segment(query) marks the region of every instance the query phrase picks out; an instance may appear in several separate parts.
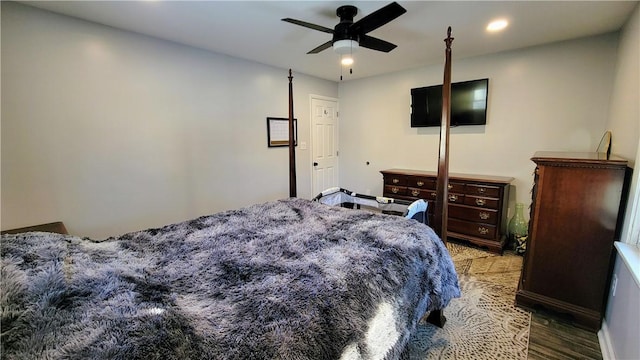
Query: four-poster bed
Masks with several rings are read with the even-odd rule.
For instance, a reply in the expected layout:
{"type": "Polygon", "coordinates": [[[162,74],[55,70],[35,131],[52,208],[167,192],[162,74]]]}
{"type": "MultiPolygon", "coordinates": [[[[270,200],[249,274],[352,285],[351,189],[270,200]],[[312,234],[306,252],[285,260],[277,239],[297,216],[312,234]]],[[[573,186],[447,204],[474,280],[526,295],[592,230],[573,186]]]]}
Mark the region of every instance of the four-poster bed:
{"type": "Polygon", "coordinates": [[[295,146],[294,120],[293,97],[293,87],[292,82],[293,78],[291,69],[289,69],[289,87],[288,85],[289,92],[288,96],[289,112],[289,121],[288,125],[289,141],[289,147],[288,145],[289,153],[289,197],[296,197],[297,195],[296,173],[295,146]]]}
{"type": "MultiPolygon", "coordinates": [[[[439,150],[434,218],[434,223],[431,225],[444,244],[447,240],[448,198],[449,170],[449,145],[451,110],[451,45],[454,39],[451,35],[451,27],[447,28],[447,38],[445,38],[445,62],[443,80],[442,99],[443,97],[439,144],[439,150]]],[[[296,177],[295,148],[293,140],[293,123],[294,119],[293,110],[293,103],[292,80],[291,69],[289,69],[289,162],[290,196],[296,197],[296,177]]],[[[436,309],[429,314],[428,321],[440,327],[444,326],[446,319],[441,309],[436,309]]]]}
{"type": "MultiPolygon", "coordinates": [[[[2,325],[1,352],[6,358],[238,359],[397,359],[402,356],[419,320],[427,313],[437,320],[442,319],[439,311],[460,294],[454,266],[443,243],[432,229],[413,219],[331,206],[296,198],[294,143],[291,130],[293,117],[292,76],[289,72],[290,164],[290,198],[255,205],[98,241],[62,234],[35,232],[2,235],[2,325]]],[[[446,156],[446,136],[441,158],[446,156]]],[[[446,177],[446,161],[442,176],[446,177]]]]}

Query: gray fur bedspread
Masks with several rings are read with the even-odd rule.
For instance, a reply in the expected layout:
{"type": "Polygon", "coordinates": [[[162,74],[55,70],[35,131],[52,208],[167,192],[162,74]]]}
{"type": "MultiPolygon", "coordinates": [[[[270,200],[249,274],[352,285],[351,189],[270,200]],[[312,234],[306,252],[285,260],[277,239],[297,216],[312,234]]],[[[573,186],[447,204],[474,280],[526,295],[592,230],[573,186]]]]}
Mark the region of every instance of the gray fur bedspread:
{"type": "Polygon", "coordinates": [[[457,277],[447,250],[430,228],[413,220],[334,207],[299,199],[287,199],[220,213],[181,223],[98,241],[48,233],[32,233],[2,236],[1,355],[7,359],[399,359],[420,317],[428,310],[445,307],[451,298],[459,296],[457,277]]]}

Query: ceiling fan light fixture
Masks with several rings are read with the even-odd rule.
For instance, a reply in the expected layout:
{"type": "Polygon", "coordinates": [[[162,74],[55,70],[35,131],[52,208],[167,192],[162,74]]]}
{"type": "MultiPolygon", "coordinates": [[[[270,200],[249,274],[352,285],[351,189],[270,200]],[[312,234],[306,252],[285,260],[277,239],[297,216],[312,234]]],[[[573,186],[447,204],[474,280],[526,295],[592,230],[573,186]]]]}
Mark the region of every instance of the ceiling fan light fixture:
{"type": "Polygon", "coordinates": [[[344,55],[341,60],[341,64],[344,66],[348,66],[353,64],[354,62],[354,61],[353,57],[349,55],[344,55]]]}
{"type": "Polygon", "coordinates": [[[347,40],[338,40],[334,42],[333,43],[333,48],[336,53],[341,55],[355,53],[359,47],[359,43],[357,41],[353,40],[345,39],[347,40]]]}

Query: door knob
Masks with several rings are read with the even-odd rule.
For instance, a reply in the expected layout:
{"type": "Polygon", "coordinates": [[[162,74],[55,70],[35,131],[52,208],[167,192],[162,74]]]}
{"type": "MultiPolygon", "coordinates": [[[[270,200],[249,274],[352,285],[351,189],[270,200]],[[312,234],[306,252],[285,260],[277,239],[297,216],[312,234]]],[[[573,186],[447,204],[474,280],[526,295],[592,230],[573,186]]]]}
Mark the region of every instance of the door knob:
{"type": "Polygon", "coordinates": [[[318,163],[317,162],[313,162],[313,166],[318,166],[318,163]]]}

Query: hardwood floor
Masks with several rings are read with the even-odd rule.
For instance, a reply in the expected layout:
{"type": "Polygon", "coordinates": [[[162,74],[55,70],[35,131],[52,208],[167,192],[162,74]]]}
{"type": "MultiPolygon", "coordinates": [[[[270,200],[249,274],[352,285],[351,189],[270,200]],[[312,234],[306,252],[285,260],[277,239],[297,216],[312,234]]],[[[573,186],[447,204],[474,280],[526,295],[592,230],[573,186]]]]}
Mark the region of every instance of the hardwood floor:
{"type": "Polygon", "coordinates": [[[562,359],[602,359],[602,355],[598,339],[597,334],[593,332],[579,328],[571,324],[569,320],[564,318],[560,315],[543,310],[538,310],[532,314],[528,353],[528,359],[543,359],[547,360],[562,359]]]}

